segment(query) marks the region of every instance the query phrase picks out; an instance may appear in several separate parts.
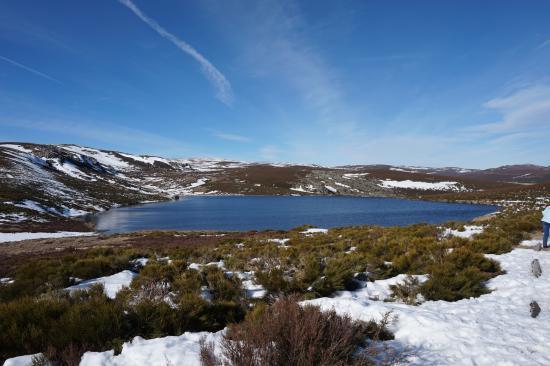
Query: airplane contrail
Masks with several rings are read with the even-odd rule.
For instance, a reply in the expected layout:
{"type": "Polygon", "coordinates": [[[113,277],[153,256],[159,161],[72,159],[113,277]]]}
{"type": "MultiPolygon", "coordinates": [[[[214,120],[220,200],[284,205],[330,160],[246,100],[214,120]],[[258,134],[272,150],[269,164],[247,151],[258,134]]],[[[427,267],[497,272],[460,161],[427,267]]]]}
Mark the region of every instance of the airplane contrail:
{"type": "Polygon", "coordinates": [[[117,0],[131,10],[134,14],[151,28],[164,38],[172,42],[178,48],[192,57],[199,62],[204,73],[216,89],[216,95],[218,99],[228,106],[232,104],[233,98],[233,94],[231,86],[229,82],[223,74],[209,61],[193,47],[166,30],[155,21],[146,15],[130,0],[117,0]]]}
{"type": "Polygon", "coordinates": [[[48,75],[37,70],[22,64],[11,59],[0,55],[0,59],[12,65],[17,67],[34,74],[41,77],[57,83],[59,84],[63,84],[62,82],[48,75]]]}

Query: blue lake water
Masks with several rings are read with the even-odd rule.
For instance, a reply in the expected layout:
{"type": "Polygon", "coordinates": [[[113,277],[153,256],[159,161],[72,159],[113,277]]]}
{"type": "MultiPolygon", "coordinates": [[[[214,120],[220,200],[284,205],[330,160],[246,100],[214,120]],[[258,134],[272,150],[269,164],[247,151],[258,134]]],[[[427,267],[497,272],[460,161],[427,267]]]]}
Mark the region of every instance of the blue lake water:
{"type": "Polygon", "coordinates": [[[370,224],[385,226],[402,226],[417,223],[431,223],[435,224],[453,220],[458,221],[466,221],[478,216],[496,211],[496,206],[445,203],[387,198],[316,196],[195,196],[173,201],[117,208],[95,215],[94,219],[98,230],[113,233],[147,230],[212,230],[229,231],[279,229],[285,230],[306,224],[324,228],[370,224]]]}

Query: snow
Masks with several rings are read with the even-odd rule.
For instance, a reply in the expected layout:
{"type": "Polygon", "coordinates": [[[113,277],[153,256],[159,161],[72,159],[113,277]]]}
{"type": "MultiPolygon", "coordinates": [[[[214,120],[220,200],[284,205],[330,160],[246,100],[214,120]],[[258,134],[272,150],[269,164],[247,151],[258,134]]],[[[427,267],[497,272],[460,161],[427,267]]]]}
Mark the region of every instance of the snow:
{"type": "Polygon", "coordinates": [[[533,247],[538,248],[536,247],[542,246],[542,240],[533,239],[531,240],[524,240],[519,244],[523,246],[533,247]]]}
{"type": "Polygon", "coordinates": [[[8,359],[4,362],[3,366],[31,366],[33,361],[33,359],[35,356],[37,357],[41,355],[41,353],[36,353],[38,354],[35,354],[20,356],[8,359]]]}
{"type": "Polygon", "coordinates": [[[347,173],[342,175],[342,178],[347,179],[351,179],[360,177],[368,175],[370,173],[347,173]]]}
{"type": "Polygon", "coordinates": [[[466,238],[470,238],[474,235],[482,233],[484,229],[482,226],[470,225],[465,225],[464,227],[464,231],[461,231],[448,228],[444,230],[444,236],[449,236],[451,235],[457,237],[466,238]]]}
{"type": "Polygon", "coordinates": [[[346,188],[351,188],[350,186],[339,182],[334,182],[335,185],[346,188]]]}
{"type": "Polygon", "coordinates": [[[69,162],[61,162],[55,159],[52,163],[53,167],[60,172],[70,176],[74,178],[84,180],[95,181],[95,178],[83,172],[75,165],[69,162]]]}
{"type": "Polygon", "coordinates": [[[306,230],[299,233],[303,234],[308,235],[319,233],[325,234],[328,233],[328,229],[320,228],[309,228],[306,230]]]}
{"type": "Polygon", "coordinates": [[[134,155],[123,153],[119,153],[119,155],[120,155],[133,160],[148,164],[153,165],[157,162],[158,162],[170,165],[170,161],[164,158],[157,157],[153,156],[142,156],[134,155]]]}
{"type": "MultiPolygon", "coordinates": [[[[399,283],[403,283],[407,276],[406,274],[401,274],[388,279],[364,283],[364,287],[354,292],[344,291],[335,293],[335,297],[340,298],[366,298],[372,300],[378,300],[382,301],[390,298],[391,292],[390,285],[395,285],[399,283]]],[[[422,283],[426,281],[428,277],[425,275],[412,275],[422,283]]]]}
{"type": "Polygon", "coordinates": [[[458,186],[458,182],[447,181],[435,182],[426,182],[406,180],[402,181],[388,180],[380,181],[380,184],[377,185],[384,188],[399,188],[406,189],[429,190],[445,191],[450,190],[458,191],[462,190],[462,187],[458,186]]]}
{"type": "Polygon", "coordinates": [[[337,193],[337,189],[331,186],[327,185],[323,186],[329,191],[333,193],[337,193]]]}
{"type": "Polygon", "coordinates": [[[128,287],[131,283],[133,279],[137,274],[129,270],[125,270],[110,276],[107,276],[94,279],[87,280],[80,283],[76,285],[69,287],[65,289],[69,291],[81,290],[85,290],[96,284],[102,284],[104,287],[104,292],[109,298],[114,299],[117,293],[125,287],[128,287]]]}
{"type": "Polygon", "coordinates": [[[204,185],[209,179],[207,178],[200,178],[195,182],[190,184],[190,185],[186,187],[186,189],[191,190],[197,187],[204,185]]]}
{"type": "Polygon", "coordinates": [[[14,206],[22,208],[24,208],[36,211],[41,213],[45,213],[46,211],[40,204],[34,201],[30,200],[24,200],[20,203],[16,204],[14,204],[14,206]]]}
{"type": "Polygon", "coordinates": [[[538,252],[528,249],[516,249],[508,254],[487,256],[500,262],[506,273],[489,281],[487,286],[494,291],[478,298],[465,299],[458,302],[428,301],[418,306],[412,306],[404,304],[369,300],[369,293],[353,292],[343,292],[332,298],[322,298],[304,302],[320,306],[325,310],[333,309],[340,314],[347,314],[356,319],[368,320],[373,318],[378,319],[388,311],[392,311],[397,320],[392,326],[397,342],[411,349],[412,355],[408,361],[414,365],[550,365],[550,348],[547,343],[550,338],[550,311],[544,311],[550,308],[550,252],[538,252]],[[540,261],[543,274],[540,278],[532,277],[530,270],[530,262],[536,258],[540,261]],[[535,299],[543,310],[536,319],[530,318],[529,303],[535,299]]]}
{"type": "Polygon", "coordinates": [[[189,264],[188,268],[191,269],[193,269],[199,271],[201,267],[206,266],[215,266],[221,269],[225,269],[225,264],[223,260],[221,260],[217,262],[212,262],[205,264],[193,263],[189,264]]]}
{"type": "Polygon", "coordinates": [[[192,170],[202,172],[211,172],[218,171],[222,169],[228,169],[245,167],[251,164],[245,162],[239,161],[232,161],[216,158],[188,158],[186,159],[180,159],[176,160],[181,164],[188,165],[192,170]]]}
{"type": "Polygon", "coordinates": [[[242,287],[245,291],[247,297],[253,299],[260,299],[264,297],[267,292],[262,285],[255,283],[255,275],[253,271],[247,272],[226,272],[226,274],[232,276],[234,273],[241,281],[242,287]]]}
{"type": "Polygon", "coordinates": [[[139,257],[141,258],[137,258],[131,261],[130,263],[136,265],[143,267],[146,266],[149,261],[149,258],[143,257],[139,257]]]}
{"type": "Polygon", "coordinates": [[[17,223],[29,220],[33,220],[22,213],[16,213],[18,214],[12,213],[0,213],[0,223],[4,222],[13,223],[17,223]]]}
{"type": "Polygon", "coordinates": [[[180,336],[171,336],[146,340],[140,337],[136,337],[130,342],[124,343],[120,354],[115,356],[113,350],[104,352],[86,352],[83,356],[81,360],[80,366],[122,366],[139,365],[160,366],[173,365],[200,366],[200,347],[199,342],[202,337],[206,337],[207,342],[214,342],[219,343],[224,332],[223,330],[216,333],[200,332],[197,333],[187,332],[180,336]]]}
{"type": "Polygon", "coordinates": [[[31,150],[24,147],[20,145],[14,144],[1,144],[0,146],[5,148],[9,148],[10,149],[15,150],[26,153],[31,154],[32,152],[31,150]]]}
{"type": "Polygon", "coordinates": [[[290,188],[290,190],[298,192],[307,193],[312,193],[313,187],[312,185],[308,185],[306,188],[308,189],[304,189],[302,185],[297,186],[299,187],[294,187],[290,188]]]}
{"type": "Polygon", "coordinates": [[[4,277],[6,278],[0,278],[0,285],[5,284],[10,284],[14,282],[14,280],[13,279],[9,277],[4,277]]]}
{"type": "Polygon", "coordinates": [[[283,246],[291,239],[287,238],[282,239],[280,238],[270,238],[272,239],[267,239],[267,242],[272,242],[277,244],[281,246],[283,246]]]}
{"type": "Polygon", "coordinates": [[[0,243],[5,242],[14,242],[18,241],[35,239],[56,238],[68,237],[89,236],[93,236],[98,234],[91,232],[72,232],[61,231],[57,232],[41,232],[31,233],[27,232],[9,233],[0,233],[0,243]]]}
{"type": "Polygon", "coordinates": [[[102,165],[119,169],[124,170],[129,168],[130,166],[127,162],[110,153],[102,151],[96,149],[81,147],[82,146],[71,145],[65,146],[61,146],[63,149],[80,155],[85,155],[93,157],[98,162],[102,165]]]}

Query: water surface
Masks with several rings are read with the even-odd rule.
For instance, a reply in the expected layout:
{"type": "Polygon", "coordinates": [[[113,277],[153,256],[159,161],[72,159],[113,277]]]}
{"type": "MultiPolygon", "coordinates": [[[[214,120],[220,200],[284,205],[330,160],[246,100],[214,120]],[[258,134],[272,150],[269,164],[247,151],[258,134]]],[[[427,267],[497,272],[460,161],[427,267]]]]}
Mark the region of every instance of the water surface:
{"type": "Polygon", "coordinates": [[[402,226],[417,223],[431,223],[435,224],[453,220],[460,221],[467,221],[479,216],[495,211],[497,207],[486,205],[456,204],[388,198],[315,196],[195,196],[173,201],[117,208],[95,215],[94,219],[98,230],[113,233],[147,230],[211,230],[230,231],[276,229],[286,230],[305,224],[326,228],[370,224],[385,226],[402,226]]]}

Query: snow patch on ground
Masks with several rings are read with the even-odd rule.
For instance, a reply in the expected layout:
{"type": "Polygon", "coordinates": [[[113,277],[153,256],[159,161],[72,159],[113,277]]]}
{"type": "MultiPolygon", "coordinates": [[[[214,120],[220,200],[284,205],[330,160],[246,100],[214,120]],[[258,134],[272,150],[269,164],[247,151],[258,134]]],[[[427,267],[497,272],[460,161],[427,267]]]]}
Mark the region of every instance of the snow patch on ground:
{"type": "MultiPolygon", "coordinates": [[[[337,292],[334,297],[339,298],[351,298],[377,300],[383,301],[390,298],[391,293],[390,286],[395,285],[399,283],[403,283],[408,276],[405,274],[400,274],[396,276],[388,279],[364,283],[364,287],[358,290],[351,292],[347,291],[337,292]]],[[[429,278],[425,275],[412,275],[422,283],[424,282],[429,278]]]]}
{"type": "Polygon", "coordinates": [[[298,192],[307,193],[312,193],[313,188],[314,189],[313,185],[309,185],[305,187],[304,189],[302,185],[297,186],[299,187],[294,187],[290,188],[290,190],[298,192]]]}
{"type": "Polygon", "coordinates": [[[147,365],[151,366],[184,365],[189,366],[200,365],[200,347],[199,342],[202,337],[206,337],[207,342],[214,342],[219,344],[224,332],[223,330],[216,333],[201,332],[195,333],[187,332],[180,336],[171,336],[146,340],[140,337],[136,337],[130,342],[124,343],[120,354],[115,356],[114,351],[98,352],[86,352],[83,356],[81,360],[80,366],[114,366],[147,365]]]}
{"type": "Polygon", "coordinates": [[[97,235],[97,233],[91,232],[72,232],[60,231],[58,232],[49,233],[47,232],[41,232],[31,233],[27,232],[9,233],[0,233],[0,243],[5,242],[14,242],[18,241],[35,239],[56,238],[68,237],[87,236],[92,236],[97,235]]]}
{"type": "Polygon", "coordinates": [[[368,175],[370,173],[347,173],[342,175],[342,178],[347,179],[351,179],[360,177],[368,175]]]}
{"type": "Polygon", "coordinates": [[[158,162],[170,165],[170,161],[166,160],[168,159],[152,156],[142,156],[134,155],[123,153],[119,153],[121,156],[140,162],[147,164],[154,165],[156,161],[157,162],[158,162]]]}
{"type": "Polygon", "coordinates": [[[31,366],[33,361],[34,356],[35,357],[39,357],[42,353],[39,353],[35,354],[20,356],[8,359],[4,362],[3,366],[31,366]]]}
{"type": "Polygon", "coordinates": [[[474,235],[482,233],[484,229],[482,226],[470,225],[465,225],[464,227],[464,231],[461,231],[448,228],[444,230],[444,236],[452,236],[464,238],[470,238],[474,235]]]}
{"type": "Polygon", "coordinates": [[[327,185],[323,186],[329,191],[333,193],[337,193],[337,189],[331,186],[327,185]]]}
{"type": "Polygon", "coordinates": [[[538,239],[534,239],[530,240],[524,240],[519,244],[523,246],[533,247],[537,247],[542,246],[542,240],[538,239]]]}
{"type": "Polygon", "coordinates": [[[93,157],[96,161],[105,166],[123,170],[130,168],[130,165],[125,161],[110,153],[102,151],[95,149],[72,145],[66,146],[60,146],[65,150],[81,155],[85,155],[93,157]]]}
{"type": "Polygon", "coordinates": [[[104,287],[104,292],[109,298],[114,299],[117,293],[125,287],[128,287],[131,283],[133,279],[137,274],[129,270],[125,270],[110,276],[107,276],[94,279],[87,280],[80,283],[76,285],[65,288],[69,291],[81,290],[85,290],[96,284],[102,284],[104,287]]]}
{"type": "Polygon", "coordinates": [[[360,296],[356,291],[330,298],[322,298],[304,302],[320,306],[325,310],[333,309],[340,314],[348,314],[356,319],[368,320],[373,318],[378,319],[389,310],[398,317],[392,329],[395,333],[396,341],[405,347],[410,347],[413,354],[408,361],[413,365],[550,365],[550,348],[547,343],[550,338],[550,312],[543,309],[550,309],[550,252],[538,252],[528,249],[516,249],[508,254],[487,256],[500,262],[506,273],[489,281],[488,287],[494,291],[478,298],[465,299],[456,302],[428,301],[418,306],[370,300],[367,294],[360,296]],[[543,273],[539,279],[531,275],[530,262],[536,258],[540,261],[543,273]],[[529,303],[535,299],[543,310],[536,319],[530,318],[529,303]]]}
{"type": "Polygon", "coordinates": [[[92,181],[96,181],[97,179],[83,172],[75,165],[69,162],[61,162],[55,159],[52,163],[53,167],[60,172],[67,175],[77,179],[92,181]]]}
{"type": "Polygon", "coordinates": [[[32,151],[20,145],[14,144],[1,144],[0,146],[2,147],[11,149],[30,154],[32,154],[32,151]]]}
{"type": "Polygon", "coordinates": [[[320,233],[324,234],[328,233],[328,229],[320,228],[308,228],[307,230],[299,232],[302,234],[308,235],[320,233]]]}
{"type": "Polygon", "coordinates": [[[464,189],[457,182],[450,181],[432,182],[426,182],[406,180],[402,181],[388,180],[380,181],[379,186],[383,188],[394,188],[409,189],[426,190],[449,191],[460,191],[464,189]]]}
{"type": "Polygon", "coordinates": [[[272,239],[267,239],[267,242],[272,242],[278,244],[280,246],[286,246],[285,244],[289,241],[291,240],[288,238],[280,239],[282,238],[270,238],[272,239]]]}

